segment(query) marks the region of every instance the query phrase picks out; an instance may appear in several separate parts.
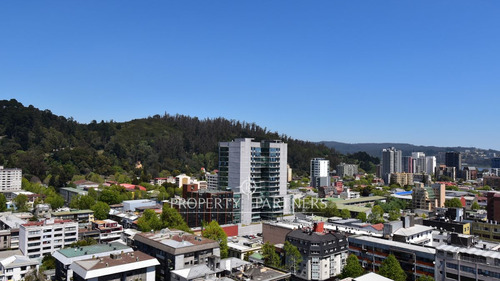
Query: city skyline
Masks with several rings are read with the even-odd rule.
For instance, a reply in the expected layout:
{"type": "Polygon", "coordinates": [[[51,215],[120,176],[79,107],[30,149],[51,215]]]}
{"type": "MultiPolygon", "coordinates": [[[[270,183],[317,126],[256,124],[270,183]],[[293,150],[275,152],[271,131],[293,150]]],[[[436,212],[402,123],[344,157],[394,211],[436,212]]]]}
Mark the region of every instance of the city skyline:
{"type": "Polygon", "coordinates": [[[407,143],[423,145],[475,147],[500,150],[500,146],[496,141],[500,133],[492,123],[500,97],[497,93],[500,87],[496,74],[500,64],[500,36],[496,37],[500,4],[495,2],[444,1],[440,2],[318,2],[313,4],[289,1],[258,2],[177,3],[152,2],[148,4],[116,1],[78,3],[55,1],[50,3],[34,2],[25,5],[15,2],[0,3],[0,25],[10,27],[0,31],[4,40],[0,49],[0,97],[19,101],[85,123],[95,120],[127,121],[165,113],[210,118],[221,117],[254,123],[294,138],[312,141],[335,141],[351,143],[407,143]]]}

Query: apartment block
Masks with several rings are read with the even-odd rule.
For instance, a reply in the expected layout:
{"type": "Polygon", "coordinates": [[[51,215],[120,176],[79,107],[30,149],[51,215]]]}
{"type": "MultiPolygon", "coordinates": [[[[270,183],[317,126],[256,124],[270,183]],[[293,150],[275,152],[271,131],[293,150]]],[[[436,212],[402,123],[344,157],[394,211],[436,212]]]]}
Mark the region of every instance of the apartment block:
{"type": "Polygon", "coordinates": [[[138,251],[148,253],[157,258],[160,264],[156,268],[156,280],[163,281],[170,281],[171,271],[190,267],[201,264],[207,264],[209,257],[213,256],[220,257],[220,252],[219,243],[213,240],[190,234],[183,231],[164,229],[160,231],[149,233],[140,233],[136,234],[134,243],[138,251]]]}
{"type": "Polygon", "coordinates": [[[11,252],[15,252],[19,253],[19,251],[10,251],[6,252],[2,252],[2,254],[10,254],[9,256],[4,258],[0,258],[0,280],[5,281],[19,281],[24,280],[29,275],[34,273],[38,270],[39,266],[39,261],[14,253],[8,253],[11,252]]]}
{"type": "Polygon", "coordinates": [[[354,175],[358,174],[358,165],[354,164],[350,164],[340,163],[341,164],[337,165],[337,175],[343,178],[347,176],[349,177],[353,177],[354,175]]]}
{"type": "Polygon", "coordinates": [[[22,179],[22,170],[20,169],[15,168],[11,169],[6,169],[2,166],[0,166],[0,192],[8,192],[17,191],[21,190],[22,186],[21,187],[22,179]]]}
{"type": "Polygon", "coordinates": [[[325,233],[323,229],[323,222],[314,223],[313,229],[297,229],[292,231],[286,236],[286,240],[296,247],[302,255],[302,261],[296,269],[291,271],[294,276],[303,280],[328,280],[340,274],[345,264],[348,254],[348,246],[347,237],[342,234],[329,232],[325,233]]]}
{"type": "Polygon", "coordinates": [[[22,253],[30,258],[40,258],[45,255],[50,254],[59,249],[61,249],[78,240],[78,223],[70,220],[46,219],[48,220],[33,222],[29,222],[20,226],[19,233],[19,247],[22,253]]]}
{"type": "Polygon", "coordinates": [[[318,188],[322,186],[329,186],[330,184],[329,168],[330,168],[329,164],[329,160],[327,160],[323,158],[315,158],[311,160],[310,167],[310,176],[311,180],[310,185],[315,188],[318,188]]]}
{"type": "Polygon", "coordinates": [[[54,252],[53,256],[56,260],[56,273],[55,280],[60,281],[68,281],[72,280],[73,275],[73,271],[70,267],[74,262],[84,260],[88,260],[94,258],[106,257],[112,254],[128,253],[133,252],[133,249],[130,247],[118,242],[112,242],[114,243],[92,245],[74,248],[67,248],[58,250],[54,252]]]}
{"type": "Polygon", "coordinates": [[[157,259],[139,251],[134,252],[109,254],[109,256],[96,258],[98,257],[85,260],[76,261],[69,267],[73,272],[72,281],[116,281],[118,280],[131,281],[139,280],[146,281],[155,281],[155,267],[160,264],[157,259]]]}
{"type": "Polygon", "coordinates": [[[98,230],[99,232],[99,242],[103,243],[106,242],[110,242],[115,241],[121,239],[121,236],[123,232],[123,226],[119,224],[116,221],[107,219],[105,220],[96,220],[92,222],[92,229],[94,230],[98,230]]]}

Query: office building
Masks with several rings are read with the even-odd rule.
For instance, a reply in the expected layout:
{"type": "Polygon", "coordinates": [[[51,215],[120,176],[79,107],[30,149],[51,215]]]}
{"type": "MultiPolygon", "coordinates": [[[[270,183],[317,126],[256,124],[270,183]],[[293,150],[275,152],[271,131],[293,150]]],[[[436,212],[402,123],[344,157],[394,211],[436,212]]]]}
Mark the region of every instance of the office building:
{"type": "Polygon", "coordinates": [[[346,235],[336,233],[324,233],[323,228],[323,222],[319,222],[314,225],[313,229],[303,230],[305,229],[297,229],[292,231],[286,236],[286,240],[296,247],[302,255],[302,261],[296,269],[292,269],[292,275],[303,280],[328,280],[340,274],[345,264],[348,254],[348,244],[346,235]]]}
{"type": "Polygon", "coordinates": [[[330,184],[329,167],[329,160],[325,160],[324,158],[315,158],[310,161],[310,176],[311,180],[310,185],[312,187],[317,188],[321,186],[329,186],[330,184]]]}
{"type": "Polygon", "coordinates": [[[446,152],[445,157],[445,165],[448,167],[455,167],[455,171],[461,171],[462,169],[462,164],[461,153],[459,152],[446,152]]]}
{"type": "Polygon", "coordinates": [[[70,220],[46,219],[48,220],[41,221],[29,222],[21,225],[19,232],[19,247],[22,253],[30,258],[40,258],[45,255],[50,254],[59,249],[61,249],[77,241],[78,237],[78,223],[70,220]]]}
{"type": "Polygon", "coordinates": [[[495,157],[491,159],[491,168],[500,168],[500,157],[495,157]]]}
{"type": "Polygon", "coordinates": [[[403,156],[402,159],[402,168],[403,172],[408,173],[413,173],[413,158],[410,156],[403,156]]]}
{"type": "Polygon", "coordinates": [[[490,221],[496,222],[500,222],[500,192],[488,192],[486,198],[487,196],[487,220],[490,221]]]}
{"type": "Polygon", "coordinates": [[[22,186],[21,187],[22,179],[22,170],[20,169],[15,168],[11,169],[6,169],[2,166],[0,166],[0,192],[8,192],[17,191],[21,190],[22,186]]]}
{"type": "Polygon", "coordinates": [[[134,243],[138,250],[147,253],[152,253],[157,257],[160,264],[156,268],[156,280],[161,281],[170,281],[171,271],[190,267],[201,264],[207,264],[209,257],[215,256],[220,258],[220,252],[219,243],[213,240],[197,236],[182,231],[165,229],[160,231],[149,233],[140,233],[136,234],[134,243]]]}
{"type": "Polygon", "coordinates": [[[423,275],[434,277],[434,262],[436,250],[431,248],[378,238],[360,235],[354,235],[349,237],[349,253],[356,255],[361,262],[363,267],[369,271],[376,272],[380,269],[382,262],[386,259],[388,255],[393,254],[400,263],[401,267],[405,272],[409,280],[416,280],[423,275]]]}
{"type": "Polygon", "coordinates": [[[435,280],[442,281],[448,281],[455,280],[468,281],[483,280],[487,281],[500,279],[500,252],[498,251],[499,245],[495,244],[478,241],[474,241],[474,237],[469,235],[460,235],[452,232],[451,238],[447,244],[440,245],[436,247],[435,270],[435,280]]]}
{"type": "Polygon", "coordinates": [[[235,200],[241,204],[235,206],[235,222],[240,222],[247,225],[253,222],[258,222],[262,220],[274,220],[283,215],[291,213],[291,204],[289,196],[287,196],[287,144],[279,140],[255,142],[250,138],[238,139],[231,142],[219,142],[219,188],[223,190],[234,191],[235,200]]]}
{"type": "Polygon", "coordinates": [[[94,258],[106,257],[112,254],[126,253],[133,252],[133,249],[130,247],[118,242],[115,242],[107,244],[99,244],[93,245],[74,248],[67,248],[58,250],[54,252],[53,257],[55,258],[56,268],[56,273],[55,280],[60,281],[71,281],[73,276],[73,272],[70,267],[74,262],[84,260],[88,260],[94,258]]]}
{"type": "Polygon", "coordinates": [[[341,164],[337,165],[337,175],[343,178],[347,176],[348,177],[352,177],[357,174],[358,174],[358,165],[354,164],[350,164],[340,163],[341,164]]]}
{"type": "Polygon", "coordinates": [[[76,261],[69,267],[73,272],[72,281],[114,281],[121,280],[132,281],[136,280],[149,281],[155,281],[155,267],[160,264],[157,259],[139,251],[134,251],[136,252],[110,254],[109,256],[97,258],[92,258],[85,260],[76,261]]]}
{"type": "Polygon", "coordinates": [[[184,219],[190,228],[201,227],[203,222],[217,221],[219,225],[232,224],[233,222],[233,206],[234,202],[233,197],[233,192],[229,191],[209,189],[200,189],[198,185],[186,184],[183,187],[182,199],[172,199],[172,205],[180,214],[184,219]]]}
{"type": "Polygon", "coordinates": [[[382,150],[382,176],[385,182],[388,183],[390,178],[389,178],[391,173],[398,173],[402,172],[402,151],[398,150],[393,147],[385,149],[382,150]]]}
{"type": "Polygon", "coordinates": [[[448,167],[445,165],[439,165],[435,170],[435,175],[437,179],[441,181],[448,180],[455,181],[457,173],[456,168],[454,167],[448,167]]]}

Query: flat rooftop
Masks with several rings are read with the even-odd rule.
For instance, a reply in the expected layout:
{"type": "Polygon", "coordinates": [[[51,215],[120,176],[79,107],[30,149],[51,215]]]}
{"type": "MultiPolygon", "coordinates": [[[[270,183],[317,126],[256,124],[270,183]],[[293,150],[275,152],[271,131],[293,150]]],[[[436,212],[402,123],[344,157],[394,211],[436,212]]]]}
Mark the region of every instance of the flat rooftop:
{"type": "Polygon", "coordinates": [[[113,251],[130,249],[130,247],[121,243],[115,242],[116,243],[103,244],[99,244],[74,248],[65,248],[57,251],[63,255],[68,258],[72,258],[85,255],[91,255],[113,251]]]}

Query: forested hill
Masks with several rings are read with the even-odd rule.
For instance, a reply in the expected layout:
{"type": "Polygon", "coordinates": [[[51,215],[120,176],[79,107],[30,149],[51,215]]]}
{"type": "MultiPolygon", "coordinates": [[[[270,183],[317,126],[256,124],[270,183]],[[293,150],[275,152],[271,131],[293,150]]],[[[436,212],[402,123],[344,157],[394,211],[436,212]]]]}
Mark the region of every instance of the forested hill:
{"type": "MultiPolygon", "coordinates": [[[[124,122],[92,122],[88,124],[81,124],[70,118],[54,115],[48,110],[40,110],[32,106],[25,107],[16,100],[2,100],[0,104],[0,165],[7,167],[18,167],[23,169],[23,174],[49,180],[51,185],[56,187],[65,185],[74,175],[97,173],[103,175],[112,175],[117,172],[127,173],[133,178],[141,176],[143,180],[158,176],[162,171],[196,173],[202,166],[208,170],[217,169],[218,141],[227,141],[241,137],[251,137],[257,140],[268,139],[281,139],[288,143],[288,162],[297,173],[307,173],[309,169],[309,160],[314,157],[324,157],[330,160],[333,168],[340,161],[357,162],[355,156],[347,157],[324,145],[297,140],[274,132],[270,132],[256,124],[218,118],[201,120],[195,117],[179,115],[156,115],[152,117],[124,122]],[[135,165],[140,160],[144,169],[135,169],[135,165]]],[[[371,159],[362,153],[359,158],[367,168],[372,168],[376,159],[371,159]]]]}

